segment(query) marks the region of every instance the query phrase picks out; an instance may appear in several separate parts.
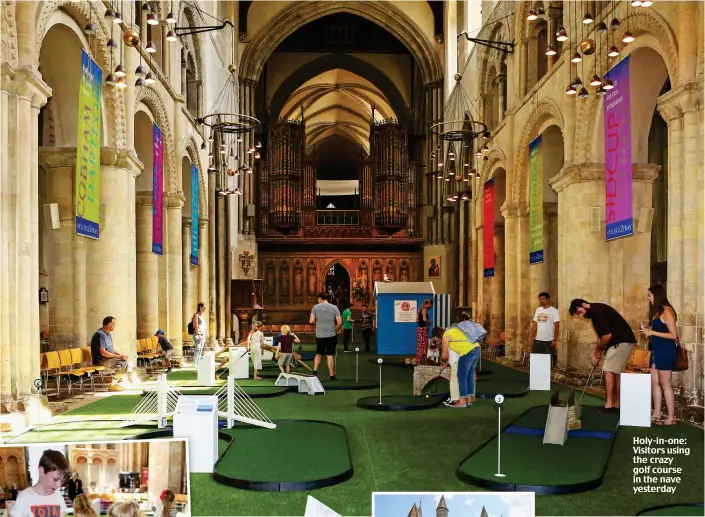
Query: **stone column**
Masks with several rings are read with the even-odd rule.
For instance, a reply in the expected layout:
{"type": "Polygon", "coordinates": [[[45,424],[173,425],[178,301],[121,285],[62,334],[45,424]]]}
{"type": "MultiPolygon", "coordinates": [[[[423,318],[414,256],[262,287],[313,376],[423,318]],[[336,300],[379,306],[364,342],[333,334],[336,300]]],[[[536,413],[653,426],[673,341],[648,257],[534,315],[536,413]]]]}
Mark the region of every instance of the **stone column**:
{"type": "Polygon", "coordinates": [[[14,352],[11,340],[16,340],[11,329],[16,319],[10,315],[11,302],[14,304],[14,279],[11,273],[11,260],[13,256],[11,243],[15,228],[11,221],[16,221],[14,214],[15,206],[13,192],[15,187],[14,172],[14,158],[16,154],[16,138],[14,134],[15,126],[10,108],[14,103],[14,96],[12,95],[14,71],[5,63],[1,70],[0,109],[0,147],[3,151],[0,155],[0,223],[0,408],[10,411],[14,400],[12,394],[12,360],[14,352]]]}
{"type": "Polygon", "coordinates": [[[209,268],[208,273],[209,282],[208,295],[208,336],[207,345],[214,349],[217,331],[216,324],[216,305],[217,301],[216,294],[217,265],[216,260],[216,229],[217,225],[216,196],[215,192],[216,186],[216,174],[217,170],[209,168],[208,173],[208,248],[207,246],[209,268]]]}
{"type": "Polygon", "coordinates": [[[182,336],[186,327],[183,323],[183,314],[182,297],[183,291],[182,282],[183,278],[182,265],[182,209],[185,199],[182,192],[170,192],[165,194],[165,202],[167,226],[166,244],[167,266],[168,320],[167,335],[174,348],[173,359],[179,363],[182,359],[182,336]]]}
{"type": "Polygon", "coordinates": [[[153,195],[151,191],[136,192],[135,210],[136,214],[136,292],[136,334],[138,338],[145,338],[152,335],[159,327],[159,257],[152,253],[152,228],[153,206],[153,195]]]}
{"type": "Polygon", "coordinates": [[[73,238],[73,278],[74,282],[73,289],[73,299],[74,305],[73,318],[73,334],[74,346],[79,347],[84,347],[89,345],[89,341],[87,335],[87,309],[86,296],[87,284],[86,243],[84,238],[74,235],[73,238]]]}
{"type": "Polygon", "coordinates": [[[517,333],[520,345],[528,345],[530,336],[530,327],[534,312],[534,305],[531,290],[531,273],[530,268],[534,267],[529,265],[530,233],[528,206],[521,202],[517,207],[517,246],[516,250],[517,264],[517,333]]]}
{"type": "Polygon", "coordinates": [[[182,300],[182,320],[187,326],[191,316],[195,310],[195,304],[192,299],[191,292],[190,272],[191,266],[190,262],[191,240],[191,235],[192,221],[190,217],[184,217],[182,223],[182,285],[183,289],[182,300]]]}
{"type": "MultiPolygon", "coordinates": [[[[233,247],[232,241],[235,230],[230,223],[231,220],[230,215],[235,208],[232,201],[232,196],[225,197],[224,218],[225,243],[224,258],[224,301],[222,310],[224,318],[224,344],[227,346],[233,346],[232,333],[232,316],[231,301],[232,255],[231,251],[233,247]]],[[[250,181],[250,188],[254,188],[254,182],[250,181]]],[[[250,229],[247,233],[251,233],[250,229]]]]}
{"type": "Polygon", "coordinates": [[[518,222],[516,206],[506,203],[502,208],[502,215],[504,219],[504,230],[505,282],[505,323],[504,327],[506,335],[505,356],[509,359],[518,359],[520,355],[520,343],[518,339],[518,311],[519,307],[518,278],[518,249],[517,238],[518,222]]]}
{"type": "Polygon", "coordinates": [[[225,278],[227,254],[225,249],[227,241],[226,234],[226,204],[224,198],[220,197],[217,201],[217,278],[217,302],[215,306],[217,313],[217,322],[216,337],[218,344],[222,346],[224,344],[225,332],[225,278]]]}
{"type": "MultiPolygon", "coordinates": [[[[211,267],[209,248],[209,241],[208,237],[209,231],[208,219],[199,219],[199,255],[198,278],[198,299],[189,310],[188,317],[190,318],[194,311],[197,303],[201,302],[208,303],[209,295],[209,271],[211,267]]],[[[208,306],[207,309],[208,314],[212,314],[212,307],[208,306]]]]}
{"type": "Polygon", "coordinates": [[[136,324],[137,318],[135,302],[136,294],[132,286],[136,284],[135,229],[135,178],[144,167],[133,152],[104,147],[101,151],[101,205],[104,209],[101,215],[99,240],[87,242],[87,324],[98,329],[104,317],[110,315],[116,318],[116,329],[112,336],[116,349],[127,356],[132,365],[136,365],[136,324]]]}
{"type": "MultiPolygon", "coordinates": [[[[551,17],[550,9],[547,10],[549,11],[548,16],[547,43],[549,45],[554,44],[556,36],[556,31],[555,18],[551,17]]],[[[547,70],[550,71],[553,67],[558,56],[558,54],[546,56],[547,60],[547,70]]],[[[544,56],[540,56],[541,59],[544,56]]]]}
{"type": "Polygon", "coordinates": [[[527,45],[525,42],[521,42],[519,49],[520,55],[519,78],[519,93],[520,91],[519,99],[523,98],[527,92],[527,64],[528,52],[527,45]]]}
{"type": "Polygon", "coordinates": [[[499,335],[504,328],[505,322],[505,251],[504,226],[503,221],[495,221],[494,245],[495,249],[495,261],[494,276],[492,280],[491,314],[490,314],[492,334],[491,339],[499,339],[499,335]]]}
{"type": "Polygon", "coordinates": [[[18,402],[26,403],[34,390],[33,381],[39,377],[40,334],[38,304],[38,162],[37,129],[39,108],[44,105],[51,91],[34,72],[26,69],[15,70],[14,83],[14,91],[16,95],[16,119],[11,122],[16,129],[16,224],[17,236],[16,247],[13,251],[16,255],[17,291],[14,298],[17,300],[16,325],[17,354],[14,360],[18,362],[17,391],[18,402]]]}
{"type": "Polygon", "coordinates": [[[504,106],[505,100],[503,84],[509,79],[506,77],[498,77],[497,81],[498,95],[498,104],[497,108],[498,112],[497,125],[501,124],[505,117],[504,106]]]}

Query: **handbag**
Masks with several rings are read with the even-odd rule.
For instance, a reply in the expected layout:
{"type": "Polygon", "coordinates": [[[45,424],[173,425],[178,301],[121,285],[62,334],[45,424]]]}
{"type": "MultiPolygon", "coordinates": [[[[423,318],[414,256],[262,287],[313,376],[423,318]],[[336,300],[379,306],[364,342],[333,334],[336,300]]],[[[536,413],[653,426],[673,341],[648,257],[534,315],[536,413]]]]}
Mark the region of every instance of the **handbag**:
{"type": "Polygon", "coordinates": [[[673,365],[672,370],[675,371],[684,371],[688,370],[688,357],[687,350],[680,343],[678,339],[676,342],[676,358],[673,365]]]}
{"type": "Polygon", "coordinates": [[[627,370],[631,371],[642,372],[644,373],[649,371],[650,365],[651,352],[647,349],[643,349],[634,347],[631,351],[627,364],[627,370]]]}

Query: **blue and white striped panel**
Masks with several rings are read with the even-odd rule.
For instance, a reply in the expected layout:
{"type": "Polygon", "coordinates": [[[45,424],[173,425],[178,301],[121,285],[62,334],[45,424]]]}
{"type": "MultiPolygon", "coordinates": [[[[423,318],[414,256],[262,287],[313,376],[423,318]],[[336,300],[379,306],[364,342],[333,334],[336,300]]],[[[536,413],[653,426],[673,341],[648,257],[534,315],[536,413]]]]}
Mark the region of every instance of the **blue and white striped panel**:
{"type": "Polygon", "coordinates": [[[433,327],[440,327],[447,328],[452,322],[452,314],[451,299],[449,294],[435,294],[433,299],[434,303],[433,317],[434,315],[433,327]]]}

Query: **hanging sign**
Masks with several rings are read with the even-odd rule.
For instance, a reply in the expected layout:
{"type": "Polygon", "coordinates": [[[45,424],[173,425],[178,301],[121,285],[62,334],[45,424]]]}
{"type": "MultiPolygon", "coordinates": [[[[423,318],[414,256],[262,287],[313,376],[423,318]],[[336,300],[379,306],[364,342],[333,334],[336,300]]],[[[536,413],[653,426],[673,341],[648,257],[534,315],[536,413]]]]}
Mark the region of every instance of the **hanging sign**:
{"type": "Polygon", "coordinates": [[[483,235],[483,262],[484,278],[494,277],[495,259],[494,239],[495,223],[495,187],[494,178],[492,178],[485,183],[483,192],[484,208],[483,235]]]}
{"type": "Polygon", "coordinates": [[[152,205],[153,211],[153,218],[152,253],[159,255],[163,255],[163,161],[163,137],[160,129],[155,122],[153,125],[153,201],[152,205]]]}
{"type": "Polygon", "coordinates": [[[199,263],[199,171],[193,163],[191,166],[191,216],[192,220],[191,227],[191,245],[190,264],[197,267],[199,263]]]}
{"type": "Polygon", "coordinates": [[[634,234],[632,198],[632,158],[629,59],[629,55],[607,73],[615,86],[603,97],[605,148],[605,207],[606,241],[634,234]]]}
{"type": "Polygon", "coordinates": [[[543,208],[543,167],[541,149],[542,137],[538,136],[529,146],[529,205],[530,257],[530,264],[535,264],[544,262],[544,231],[543,208]]]}
{"type": "Polygon", "coordinates": [[[78,124],[75,205],[75,234],[95,239],[99,239],[100,191],[100,156],[101,134],[101,99],[102,71],[83,49],[78,104],[78,124]]]}

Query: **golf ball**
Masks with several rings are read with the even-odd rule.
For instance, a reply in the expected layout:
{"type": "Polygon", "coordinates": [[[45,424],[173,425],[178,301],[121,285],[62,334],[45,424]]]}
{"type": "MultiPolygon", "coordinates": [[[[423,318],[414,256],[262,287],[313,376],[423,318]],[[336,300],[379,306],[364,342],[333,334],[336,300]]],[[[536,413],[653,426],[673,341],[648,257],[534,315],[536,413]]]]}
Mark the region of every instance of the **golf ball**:
{"type": "Polygon", "coordinates": [[[382,358],[378,358],[377,362],[379,363],[377,364],[381,364],[383,363],[383,359],[382,358]]]}
{"type": "Polygon", "coordinates": [[[355,352],[359,352],[360,350],[361,349],[357,348],[356,347],[355,352]]]}
{"type": "Polygon", "coordinates": [[[427,400],[429,397],[428,393],[426,396],[427,400]]]}

